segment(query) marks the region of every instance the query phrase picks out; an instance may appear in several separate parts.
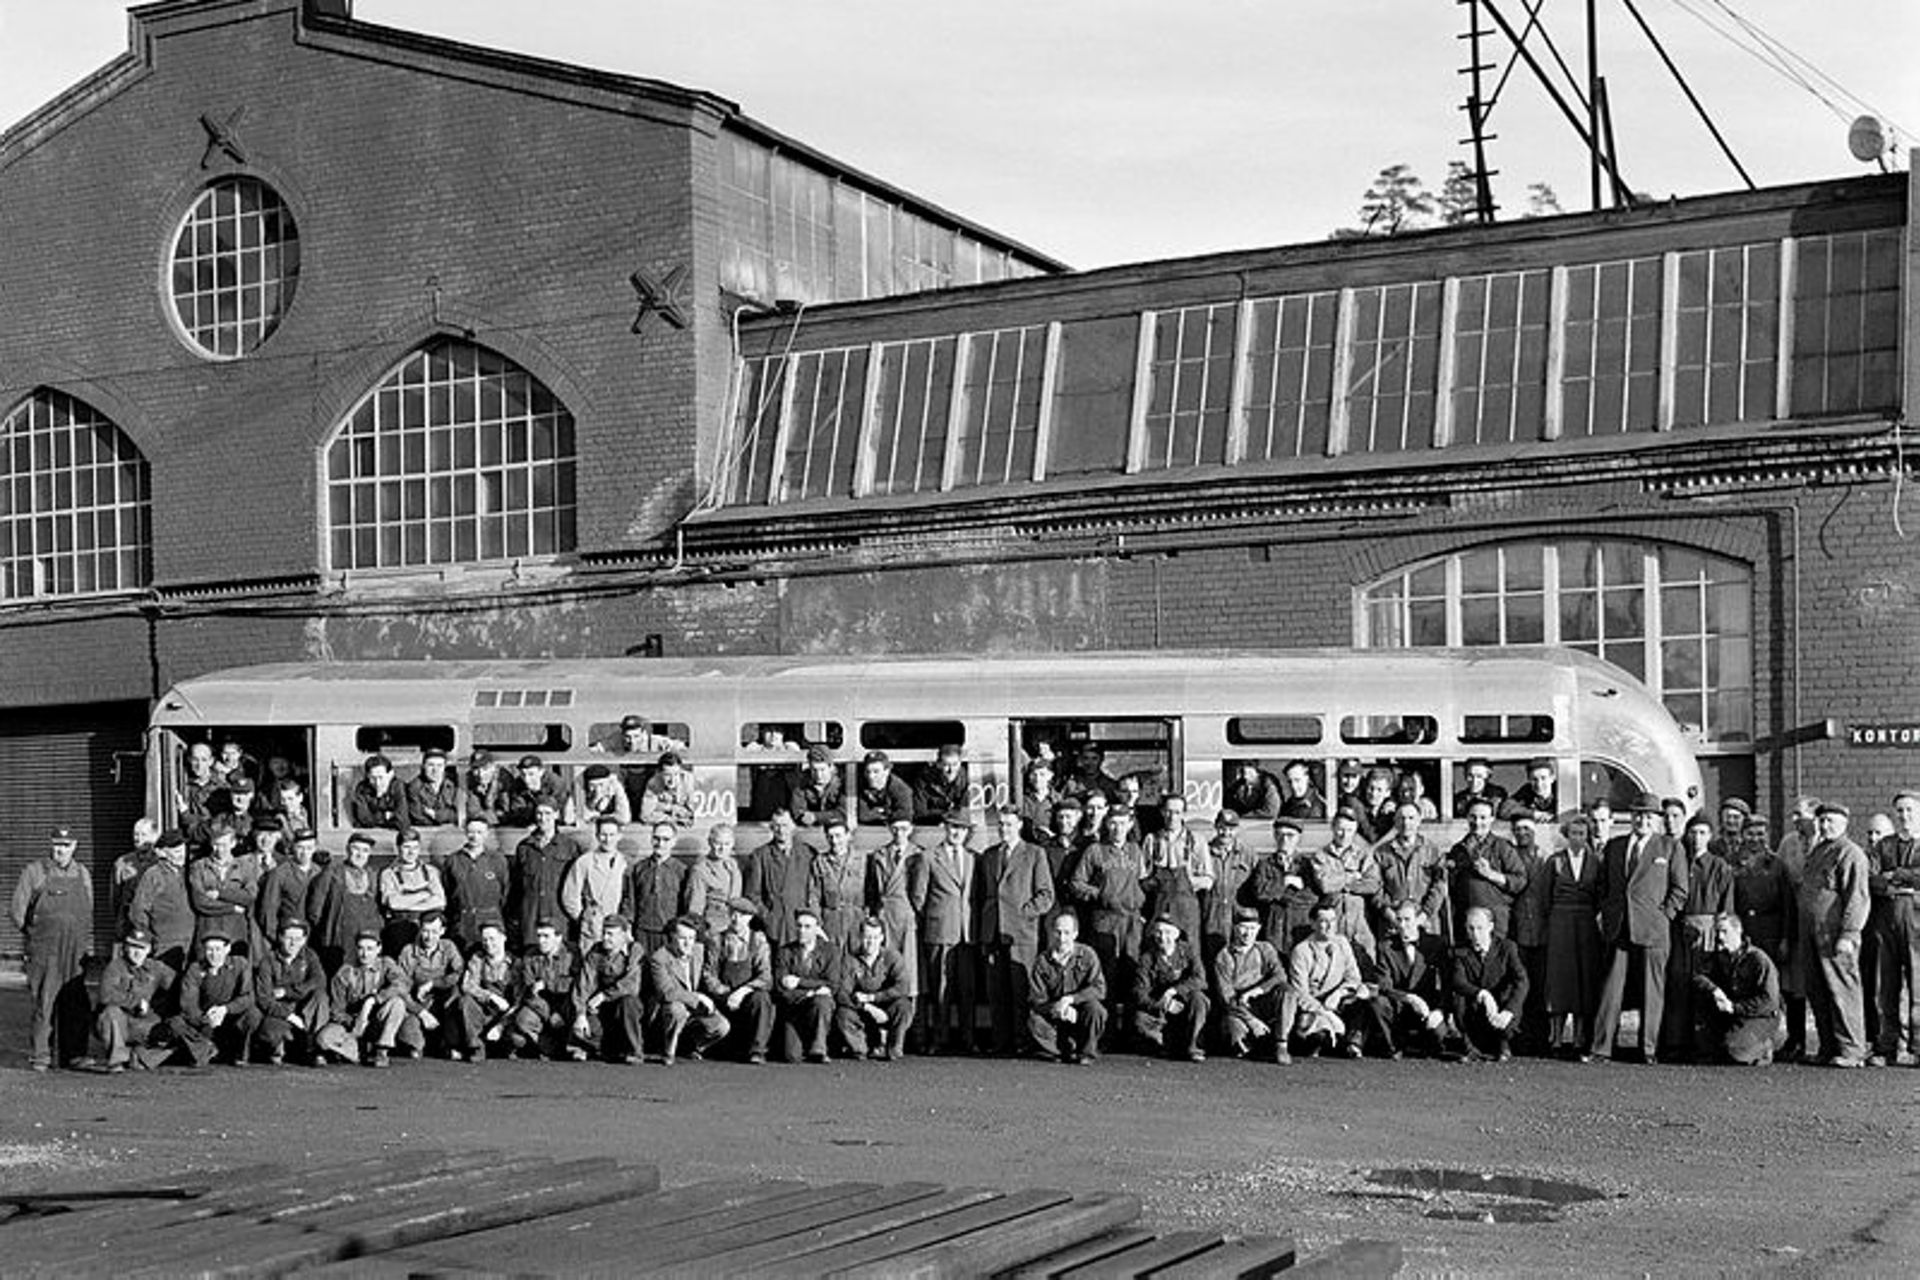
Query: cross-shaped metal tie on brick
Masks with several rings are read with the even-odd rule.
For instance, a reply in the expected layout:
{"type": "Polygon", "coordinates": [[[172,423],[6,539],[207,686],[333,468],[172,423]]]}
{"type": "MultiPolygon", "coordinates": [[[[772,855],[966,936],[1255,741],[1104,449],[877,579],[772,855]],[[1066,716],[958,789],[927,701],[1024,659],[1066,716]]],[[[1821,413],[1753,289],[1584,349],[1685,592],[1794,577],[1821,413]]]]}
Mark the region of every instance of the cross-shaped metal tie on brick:
{"type": "Polygon", "coordinates": [[[644,268],[635,271],[630,279],[641,304],[631,327],[631,333],[641,333],[648,315],[657,313],[676,329],[685,329],[690,321],[680,296],[687,273],[685,265],[676,265],[658,279],[644,268]]]}
{"type": "Polygon", "coordinates": [[[236,127],[243,117],[246,109],[243,105],[234,109],[224,122],[216,120],[209,114],[202,113],[198,119],[208,138],[201,162],[202,169],[208,168],[217,152],[224,152],[237,163],[243,164],[247,163],[245,152],[236,132],[236,127]]]}

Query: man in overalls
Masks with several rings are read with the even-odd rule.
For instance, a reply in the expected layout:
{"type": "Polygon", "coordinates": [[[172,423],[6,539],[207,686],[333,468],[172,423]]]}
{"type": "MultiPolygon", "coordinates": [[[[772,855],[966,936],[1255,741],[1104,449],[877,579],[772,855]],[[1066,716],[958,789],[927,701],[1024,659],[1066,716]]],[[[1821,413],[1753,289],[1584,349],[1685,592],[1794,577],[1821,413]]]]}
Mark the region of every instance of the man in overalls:
{"type": "Polygon", "coordinates": [[[32,1070],[45,1073],[55,1063],[56,1020],[61,1062],[84,1053],[89,1002],[84,981],[84,962],[92,951],[93,885],[90,872],[76,861],[77,841],[69,829],[62,827],[50,832],[50,856],[27,865],[10,903],[12,921],[24,936],[25,968],[32,1011],[29,1065],[32,1070]]]}

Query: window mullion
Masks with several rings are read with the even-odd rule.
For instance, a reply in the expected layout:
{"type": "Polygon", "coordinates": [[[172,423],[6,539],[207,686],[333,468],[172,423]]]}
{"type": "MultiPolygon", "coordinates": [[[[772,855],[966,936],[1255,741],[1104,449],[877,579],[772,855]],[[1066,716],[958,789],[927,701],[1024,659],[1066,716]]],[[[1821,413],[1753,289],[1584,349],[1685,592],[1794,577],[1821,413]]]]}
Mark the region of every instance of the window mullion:
{"type": "Polygon", "coordinates": [[[1046,327],[1034,458],[1031,469],[1031,479],[1037,482],[1045,478],[1047,458],[1052,430],[1053,402],[1061,355],[1063,326],[1061,321],[1052,321],[1046,327]]]}
{"type": "Polygon", "coordinates": [[[1779,242],[1779,255],[1776,346],[1777,354],[1773,418],[1786,419],[1792,415],[1793,377],[1795,330],[1794,296],[1797,278],[1798,240],[1790,235],[1779,242]]]}
{"type": "Polygon", "coordinates": [[[1239,464],[1246,458],[1249,430],[1247,399],[1249,392],[1251,337],[1253,321],[1253,302],[1243,298],[1236,306],[1234,340],[1227,412],[1224,462],[1230,466],[1239,464]]]}

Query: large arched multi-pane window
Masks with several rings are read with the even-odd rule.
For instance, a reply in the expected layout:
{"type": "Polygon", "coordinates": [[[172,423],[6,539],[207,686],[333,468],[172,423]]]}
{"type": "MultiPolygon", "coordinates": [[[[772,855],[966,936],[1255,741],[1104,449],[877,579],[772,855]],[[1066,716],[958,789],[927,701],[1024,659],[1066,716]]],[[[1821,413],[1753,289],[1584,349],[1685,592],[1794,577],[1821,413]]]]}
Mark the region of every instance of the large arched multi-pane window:
{"type": "Polygon", "coordinates": [[[1744,746],[1752,742],[1752,576],[1748,565],[1684,547],[1626,540],[1570,539],[1500,543],[1468,549],[1397,571],[1360,591],[1356,624],[1358,645],[1372,648],[1560,644],[1598,655],[1649,684],[1681,725],[1709,745],[1744,746]]]}
{"type": "Polygon", "coordinates": [[[351,410],[326,448],[330,565],[335,572],[505,560],[570,552],[575,546],[575,446],[573,417],[547,387],[509,359],[471,343],[443,337],[410,355],[351,410]]]}
{"type": "Polygon", "coordinates": [[[149,466],[137,448],[115,424],[84,403],[60,392],[41,389],[13,408],[0,422],[0,603],[116,592],[144,587],[151,579],[151,519],[149,466]]]}

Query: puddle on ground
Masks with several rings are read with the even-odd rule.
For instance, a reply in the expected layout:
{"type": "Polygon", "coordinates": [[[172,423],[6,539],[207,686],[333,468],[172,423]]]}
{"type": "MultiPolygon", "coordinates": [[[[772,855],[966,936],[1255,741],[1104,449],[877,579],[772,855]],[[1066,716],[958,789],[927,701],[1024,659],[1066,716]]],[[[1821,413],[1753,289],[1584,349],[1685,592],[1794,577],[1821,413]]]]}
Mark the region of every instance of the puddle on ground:
{"type": "Polygon", "coordinates": [[[1552,1179],[1445,1168],[1420,1169],[1380,1169],[1364,1171],[1365,1183],[1382,1191],[1359,1191],[1356,1195],[1418,1200],[1428,1205],[1423,1214],[1428,1218],[1500,1224],[1531,1224],[1557,1221],[1567,1206],[1613,1198],[1609,1193],[1576,1183],[1552,1179]]]}

